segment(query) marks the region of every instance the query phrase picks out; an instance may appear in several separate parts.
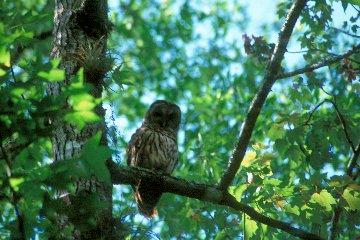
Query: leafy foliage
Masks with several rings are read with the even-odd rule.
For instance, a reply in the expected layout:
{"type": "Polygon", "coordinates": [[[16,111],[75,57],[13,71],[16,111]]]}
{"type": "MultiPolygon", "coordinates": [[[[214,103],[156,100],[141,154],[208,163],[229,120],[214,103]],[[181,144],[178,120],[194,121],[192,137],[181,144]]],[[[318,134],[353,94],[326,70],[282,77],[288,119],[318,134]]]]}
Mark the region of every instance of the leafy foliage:
{"type": "MultiPolygon", "coordinates": [[[[89,93],[92,88],[84,83],[82,69],[77,73],[72,84],[64,88],[59,98],[50,98],[47,94],[47,84],[64,80],[64,73],[58,69],[59,59],[49,60],[50,38],[44,37],[44,33],[52,31],[53,5],[33,0],[0,3],[0,135],[1,144],[0,165],[0,238],[19,237],[21,227],[26,238],[46,238],[59,234],[64,239],[73,231],[71,227],[58,234],[54,226],[60,213],[66,212],[71,217],[82,211],[75,209],[61,209],[60,199],[54,199],[55,189],[72,190],[74,178],[90,178],[92,174],[104,181],[111,181],[104,162],[111,154],[125,164],[124,150],[132,132],[138,126],[149,103],[156,99],[162,98],[178,103],[184,114],[179,138],[180,162],[174,174],[187,180],[210,184],[217,183],[226,169],[240,130],[253,97],[261,84],[267,61],[273,46],[269,32],[279,32],[279,22],[269,23],[257,32],[249,32],[248,11],[237,1],[222,1],[218,0],[194,2],[188,1],[149,1],[137,0],[119,1],[119,8],[112,10],[111,17],[115,27],[109,42],[110,53],[119,57],[118,67],[106,78],[108,87],[103,99],[94,99],[89,93]],[[111,141],[109,148],[99,146],[100,133],[88,141],[80,155],[67,161],[53,164],[51,140],[54,123],[65,122],[73,124],[80,130],[87,124],[101,120],[92,110],[102,101],[109,107],[108,136],[111,141]],[[253,36],[255,56],[249,56],[245,53],[243,36],[253,36]]],[[[353,239],[360,234],[360,191],[358,179],[352,177],[360,175],[358,164],[348,177],[347,167],[360,141],[360,111],[359,52],[339,63],[315,71],[278,81],[274,86],[257,121],[246,156],[229,192],[240,202],[250,205],[260,213],[272,218],[294,223],[302,229],[328,237],[334,210],[338,205],[342,211],[338,226],[341,239],[353,239]]],[[[259,223],[245,215],[228,208],[165,193],[158,206],[159,217],[149,221],[138,215],[132,199],[130,187],[120,186],[114,194],[114,216],[129,227],[128,238],[231,239],[237,238],[252,239],[288,239],[288,234],[259,223]]],[[[359,3],[355,1],[324,1],[310,1],[302,14],[287,51],[282,70],[288,72],[347,51],[355,45],[358,37],[359,3]],[[346,16],[340,26],[336,24],[335,11],[345,12],[346,16]],[[301,53],[291,53],[295,49],[302,49],[301,53]]],[[[283,22],[292,1],[279,1],[276,8],[278,21],[283,22]]],[[[86,202],[83,208],[96,211],[101,207],[95,195],[86,199],[73,199],[86,202]]],[[[85,217],[76,224],[82,227],[91,227],[92,220],[85,217]]]]}

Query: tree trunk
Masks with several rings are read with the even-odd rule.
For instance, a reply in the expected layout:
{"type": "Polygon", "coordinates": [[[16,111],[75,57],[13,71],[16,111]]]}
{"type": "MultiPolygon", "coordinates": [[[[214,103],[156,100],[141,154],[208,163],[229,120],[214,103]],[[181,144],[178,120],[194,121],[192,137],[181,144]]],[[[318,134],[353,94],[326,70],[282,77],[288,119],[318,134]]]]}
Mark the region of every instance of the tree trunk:
{"type": "MultiPolygon", "coordinates": [[[[49,94],[55,97],[60,94],[62,86],[71,84],[72,78],[82,66],[84,69],[84,76],[85,82],[91,84],[93,87],[90,93],[94,98],[101,98],[103,84],[103,80],[106,70],[103,65],[100,67],[106,57],[106,43],[109,30],[109,24],[107,16],[107,4],[106,0],[56,0],[54,24],[54,37],[51,58],[61,58],[60,68],[65,71],[65,81],[53,83],[49,84],[49,94]]],[[[65,227],[72,226],[76,227],[71,231],[72,239],[112,239],[113,226],[112,217],[112,187],[111,183],[104,183],[92,177],[91,179],[78,179],[75,184],[75,191],[62,198],[62,203],[65,208],[69,209],[70,214],[61,216],[61,220],[57,223],[60,235],[65,227]],[[99,211],[93,211],[90,206],[85,207],[90,195],[95,198],[97,206],[102,206],[99,211]]],[[[60,161],[75,157],[79,154],[87,140],[100,131],[102,132],[101,145],[107,145],[106,138],[106,130],[104,118],[105,112],[100,103],[95,109],[96,114],[102,118],[102,122],[88,124],[79,132],[74,125],[54,120],[55,126],[58,126],[54,132],[52,138],[54,161],[60,161]]]]}

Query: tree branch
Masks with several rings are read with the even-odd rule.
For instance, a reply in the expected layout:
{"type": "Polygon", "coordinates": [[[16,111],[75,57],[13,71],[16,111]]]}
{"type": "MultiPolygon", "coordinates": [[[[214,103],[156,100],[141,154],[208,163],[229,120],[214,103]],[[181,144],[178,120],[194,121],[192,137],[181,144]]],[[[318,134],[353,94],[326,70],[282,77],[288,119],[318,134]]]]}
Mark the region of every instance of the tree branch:
{"type": "Polygon", "coordinates": [[[345,136],[345,137],[351,148],[354,154],[356,153],[356,149],[354,144],[350,136],[346,122],[344,117],[340,111],[335,101],[334,100],[326,99],[319,103],[318,103],[310,113],[308,120],[304,123],[304,125],[308,125],[314,113],[319,107],[325,103],[331,103],[335,110],[337,115],[337,117],[339,120],[343,129],[345,136]]]}
{"type": "Polygon", "coordinates": [[[230,160],[229,166],[227,169],[220,182],[220,187],[222,190],[226,190],[233,180],[235,175],[239,168],[243,159],[255,125],[257,118],[266,99],[272,87],[276,80],[276,75],[278,74],[282,60],[283,60],[285,51],[294,27],[302,9],[306,6],[307,0],[297,0],[292,6],[288,14],[280,32],[278,42],[275,48],[266,70],[262,86],[258,91],[253,100],[248,111],[246,118],[241,130],[240,136],[230,160]]]}
{"type": "Polygon", "coordinates": [[[311,120],[313,115],[318,108],[325,103],[327,102],[325,100],[321,102],[316,105],[311,111],[307,120],[304,124],[304,125],[308,125],[311,120]]]}
{"type": "Polygon", "coordinates": [[[273,219],[259,213],[251,207],[239,202],[231,195],[227,192],[210,185],[200,184],[192,182],[189,182],[185,180],[151,171],[151,170],[132,167],[121,166],[109,161],[108,166],[110,170],[113,184],[136,184],[138,180],[156,182],[163,191],[199,200],[229,207],[237,211],[240,211],[245,213],[255,220],[259,222],[275,228],[280,229],[294,236],[304,239],[322,239],[320,236],[294,227],[289,223],[288,223],[273,219]]]}
{"type": "Polygon", "coordinates": [[[314,71],[314,70],[327,66],[331,65],[340,61],[343,59],[347,58],[360,50],[360,45],[356,45],[358,46],[354,46],[353,49],[341,55],[331,58],[329,58],[321,62],[309,65],[303,68],[290,72],[288,72],[277,74],[275,78],[278,79],[282,79],[295,76],[301,74],[314,71]]]}
{"type": "Polygon", "coordinates": [[[357,38],[359,38],[360,40],[360,36],[358,35],[352,34],[348,32],[341,29],[335,27],[329,26],[329,28],[333,29],[340,32],[352,37],[357,38]]]}
{"type": "Polygon", "coordinates": [[[327,102],[331,103],[335,109],[337,116],[339,120],[344,131],[345,137],[351,148],[354,154],[356,151],[355,147],[354,145],[349,134],[347,127],[347,125],[343,116],[339,110],[336,103],[332,100],[324,100],[327,102]]]}
{"type": "Polygon", "coordinates": [[[355,151],[353,156],[349,162],[347,168],[346,174],[352,177],[354,181],[356,180],[357,176],[357,174],[354,174],[353,176],[353,171],[356,167],[356,163],[360,155],[360,142],[356,149],[356,151],[355,151]]]}

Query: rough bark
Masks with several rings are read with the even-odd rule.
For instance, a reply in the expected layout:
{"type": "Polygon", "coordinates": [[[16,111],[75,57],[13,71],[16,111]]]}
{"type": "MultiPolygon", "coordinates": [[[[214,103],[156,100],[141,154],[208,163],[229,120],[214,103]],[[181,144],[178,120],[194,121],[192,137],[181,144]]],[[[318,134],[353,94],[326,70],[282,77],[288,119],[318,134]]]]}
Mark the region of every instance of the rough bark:
{"type": "MultiPolygon", "coordinates": [[[[54,29],[53,35],[54,35],[51,58],[61,58],[60,68],[65,71],[65,81],[61,82],[51,83],[48,88],[49,94],[55,97],[59,95],[64,84],[71,84],[72,78],[82,66],[84,70],[85,81],[93,86],[90,94],[97,98],[101,98],[104,72],[94,72],[92,68],[86,66],[86,56],[84,57],[84,49],[90,45],[92,49],[96,48],[96,59],[100,60],[105,59],[106,44],[109,24],[107,17],[107,4],[106,0],[56,0],[55,6],[54,29]]],[[[113,229],[112,218],[112,185],[101,182],[94,178],[88,179],[78,179],[76,182],[76,192],[70,193],[63,202],[65,208],[71,208],[80,213],[70,216],[63,216],[59,227],[63,228],[70,224],[76,225],[76,222],[84,220],[79,218],[94,218],[96,223],[90,227],[82,229],[75,229],[72,231],[73,239],[111,239],[113,229]],[[95,213],[91,213],[89,209],[84,208],[84,204],[82,198],[86,201],[87,197],[92,194],[97,196],[97,200],[104,206],[101,210],[95,213]]],[[[52,141],[53,147],[54,161],[60,161],[65,160],[78,155],[88,139],[98,132],[102,131],[102,137],[101,144],[106,145],[106,135],[105,121],[89,124],[82,130],[78,131],[75,126],[54,119],[53,123],[57,127],[53,134],[52,141]]],[[[95,112],[104,119],[105,112],[101,105],[95,107],[95,112]]]]}

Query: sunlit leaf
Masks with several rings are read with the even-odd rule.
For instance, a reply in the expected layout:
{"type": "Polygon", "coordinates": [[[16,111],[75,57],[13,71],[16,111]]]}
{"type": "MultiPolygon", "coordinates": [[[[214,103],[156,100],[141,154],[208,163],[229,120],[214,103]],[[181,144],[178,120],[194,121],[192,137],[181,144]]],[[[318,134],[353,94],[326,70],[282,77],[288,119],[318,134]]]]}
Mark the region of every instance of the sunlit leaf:
{"type": "Polygon", "coordinates": [[[327,190],[323,190],[319,193],[321,194],[315,193],[313,194],[311,198],[320,205],[324,207],[325,207],[326,211],[331,211],[332,209],[331,205],[337,204],[335,200],[330,193],[329,194],[327,190]]]}
{"type": "Polygon", "coordinates": [[[5,45],[4,45],[0,47],[0,63],[5,65],[6,67],[10,67],[10,54],[5,45]]]}
{"type": "Polygon", "coordinates": [[[72,112],[67,114],[64,116],[64,120],[65,120],[76,125],[81,129],[85,126],[85,124],[89,122],[93,122],[100,121],[101,119],[100,117],[93,112],[91,111],[75,111],[77,112],[72,112]]]}
{"type": "Polygon", "coordinates": [[[249,167],[252,163],[256,161],[256,152],[254,151],[247,151],[245,155],[243,162],[242,160],[242,165],[246,167],[249,167]]]}
{"type": "Polygon", "coordinates": [[[345,189],[345,190],[342,196],[346,201],[348,203],[351,210],[360,210],[360,196],[359,192],[352,192],[348,189],[345,189]]]}
{"type": "Polygon", "coordinates": [[[107,167],[106,166],[106,161],[111,155],[111,150],[106,147],[102,146],[100,146],[101,132],[98,132],[98,133],[88,140],[84,147],[82,154],[82,156],[90,168],[91,170],[101,181],[110,182],[110,175],[107,167]]]}
{"type": "Polygon", "coordinates": [[[250,239],[254,234],[255,236],[257,229],[258,231],[258,227],[257,222],[248,217],[246,217],[245,230],[246,234],[250,239]]]}
{"type": "Polygon", "coordinates": [[[11,178],[9,179],[10,185],[14,190],[14,191],[18,191],[19,189],[19,185],[23,183],[26,180],[23,178],[11,178]]]}

